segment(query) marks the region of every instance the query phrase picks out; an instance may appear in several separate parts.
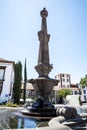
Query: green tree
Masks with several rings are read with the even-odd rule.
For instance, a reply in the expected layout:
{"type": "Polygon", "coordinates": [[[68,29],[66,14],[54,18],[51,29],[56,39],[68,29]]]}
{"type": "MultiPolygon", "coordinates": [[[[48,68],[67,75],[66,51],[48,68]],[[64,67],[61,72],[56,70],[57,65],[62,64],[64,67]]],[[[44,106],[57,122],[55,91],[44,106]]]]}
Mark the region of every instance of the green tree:
{"type": "Polygon", "coordinates": [[[25,104],[26,96],[26,88],[27,78],[27,74],[26,63],[26,59],[25,59],[24,72],[24,97],[23,95],[24,102],[25,104]]]}
{"type": "Polygon", "coordinates": [[[69,89],[63,88],[65,89],[60,89],[58,92],[58,97],[65,98],[66,98],[66,96],[71,94],[72,91],[69,89]]]}
{"type": "Polygon", "coordinates": [[[15,64],[15,68],[14,69],[15,73],[14,78],[13,93],[14,103],[20,104],[18,103],[20,103],[21,89],[22,73],[22,65],[20,61],[19,62],[15,64]]]}
{"type": "Polygon", "coordinates": [[[81,77],[80,84],[83,89],[86,85],[87,87],[87,75],[85,75],[82,79],[81,77]]]}

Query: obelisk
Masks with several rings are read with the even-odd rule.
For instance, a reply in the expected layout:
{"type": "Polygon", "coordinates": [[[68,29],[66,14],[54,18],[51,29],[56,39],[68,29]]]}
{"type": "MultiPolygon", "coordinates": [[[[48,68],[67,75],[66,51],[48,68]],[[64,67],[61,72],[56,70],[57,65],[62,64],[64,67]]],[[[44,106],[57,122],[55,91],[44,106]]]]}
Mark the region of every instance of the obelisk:
{"type": "Polygon", "coordinates": [[[46,18],[48,15],[48,13],[46,9],[44,8],[41,12],[40,14],[42,18],[41,31],[38,32],[39,42],[40,40],[39,53],[38,60],[38,64],[35,68],[38,73],[39,73],[39,77],[43,76],[48,77],[48,75],[52,68],[52,65],[50,65],[49,52],[49,48],[48,44],[50,36],[51,35],[47,34],[47,27],[46,18]]]}

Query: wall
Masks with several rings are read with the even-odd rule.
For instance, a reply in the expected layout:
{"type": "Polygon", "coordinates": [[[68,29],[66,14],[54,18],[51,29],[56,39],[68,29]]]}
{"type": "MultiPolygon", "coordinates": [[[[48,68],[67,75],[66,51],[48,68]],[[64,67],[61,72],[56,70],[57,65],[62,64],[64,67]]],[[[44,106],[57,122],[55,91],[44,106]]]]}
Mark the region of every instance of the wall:
{"type": "Polygon", "coordinates": [[[68,95],[66,98],[67,105],[78,106],[79,104],[79,95],[68,95]]]}
{"type": "Polygon", "coordinates": [[[4,79],[2,92],[0,96],[0,102],[4,101],[4,102],[8,100],[11,96],[9,95],[12,95],[13,82],[14,78],[14,72],[13,63],[6,63],[0,62],[0,66],[5,66],[6,67],[5,72],[4,79]]]}

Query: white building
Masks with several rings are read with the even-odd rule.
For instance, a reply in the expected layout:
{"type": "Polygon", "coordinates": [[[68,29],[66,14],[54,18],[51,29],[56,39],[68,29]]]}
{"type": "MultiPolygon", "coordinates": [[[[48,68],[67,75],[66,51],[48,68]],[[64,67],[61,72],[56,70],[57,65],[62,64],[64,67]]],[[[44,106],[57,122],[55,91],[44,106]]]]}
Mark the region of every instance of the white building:
{"type": "Polygon", "coordinates": [[[13,87],[14,77],[14,68],[15,62],[14,61],[10,61],[0,58],[0,103],[8,101],[12,96],[13,87]]]}
{"type": "Polygon", "coordinates": [[[87,87],[83,88],[80,88],[81,100],[83,103],[87,102],[87,87]]]}
{"type": "Polygon", "coordinates": [[[58,87],[61,88],[70,88],[71,80],[70,74],[60,73],[54,77],[58,80],[59,80],[58,87]]]}

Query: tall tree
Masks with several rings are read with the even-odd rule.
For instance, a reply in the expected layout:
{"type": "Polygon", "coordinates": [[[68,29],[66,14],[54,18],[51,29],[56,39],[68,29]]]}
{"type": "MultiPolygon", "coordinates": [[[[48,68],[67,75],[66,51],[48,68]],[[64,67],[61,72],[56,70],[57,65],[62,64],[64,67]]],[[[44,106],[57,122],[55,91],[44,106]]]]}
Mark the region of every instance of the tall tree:
{"type": "Polygon", "coordinates": [[[14,79],[13,92],[14,103],[20,104],[18,103],[20,103],[21,89],[22,73],[22,65],[20,61],[19,62],[15,64],[15,74],[14,79]]]}
{"type": "Polygon", "coordinates": [[[81,77],[80,84],[82,88],[87,87],[87,75],[85,75],[82,79],[81,77]]]}
{"type": "Polygon", "coordinates": [[[25,57],[25,61],[24,70],[24,102],[25,104],[26,96],[26,88],[27,78],[27,74],[26,63],[26,59],[25,57]]]}
{"type": "Polygon", "coordinates": [[[64,88],[57,91],[59,92],[57,93],[60,100],[60,103],[65,103],[66,97],[66,96],[71,94],[72,91],[70,89],[64,88]]]}

